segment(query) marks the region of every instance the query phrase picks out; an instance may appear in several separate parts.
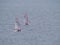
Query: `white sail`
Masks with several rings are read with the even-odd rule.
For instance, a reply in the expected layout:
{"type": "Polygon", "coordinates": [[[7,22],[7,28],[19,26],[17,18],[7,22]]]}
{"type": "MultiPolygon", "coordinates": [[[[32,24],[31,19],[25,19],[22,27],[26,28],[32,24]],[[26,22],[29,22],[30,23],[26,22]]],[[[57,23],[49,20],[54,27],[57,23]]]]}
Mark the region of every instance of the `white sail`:
{"type": "Polygon", "coordinates": [[[16,20],[15,25],[15,33],[17,31],[21,31],[20,25],[19,21],[16,20]]]}
{"type": "Polygon", "coordinates": [[[19,28],[18,27],[16,23],[15,24],[15,30],[19,28]]]}
{"type": "Polygon", "coordinates": [[[15,30],[14,31],[16,32],[18,28],[17,24],[15,22],[15,30]]]}

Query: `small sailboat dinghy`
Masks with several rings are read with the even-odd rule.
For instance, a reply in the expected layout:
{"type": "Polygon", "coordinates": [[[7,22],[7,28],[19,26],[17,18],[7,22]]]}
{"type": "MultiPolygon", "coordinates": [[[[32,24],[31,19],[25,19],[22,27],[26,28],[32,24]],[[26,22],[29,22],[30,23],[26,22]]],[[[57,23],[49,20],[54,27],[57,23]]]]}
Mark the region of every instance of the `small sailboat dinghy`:
{"type": "Polygon", "coordinates": [[[15,33],[17,30],[17,32],[21,31],[20,23],[19,22],[17,17],[16,16],[15,28],[15,33]]]}
{"type": "Polygon", "coordinates": [[[29,22],[27,11],[24,16],[25,19],[24,22],[25,25],[29,25],[30,21],[29,22]]]}

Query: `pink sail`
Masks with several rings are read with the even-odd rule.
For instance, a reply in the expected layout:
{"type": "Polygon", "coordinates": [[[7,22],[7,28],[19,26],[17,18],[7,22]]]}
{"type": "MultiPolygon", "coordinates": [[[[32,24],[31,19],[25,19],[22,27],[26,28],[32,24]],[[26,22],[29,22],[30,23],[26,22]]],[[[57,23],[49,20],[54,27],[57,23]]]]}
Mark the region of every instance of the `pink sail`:
{"type": "Polygon", "coordinates": [[[25,20],[25,25],[29,25],[29,22],[27,13],[26,12],[24,16],[25,20]]]}

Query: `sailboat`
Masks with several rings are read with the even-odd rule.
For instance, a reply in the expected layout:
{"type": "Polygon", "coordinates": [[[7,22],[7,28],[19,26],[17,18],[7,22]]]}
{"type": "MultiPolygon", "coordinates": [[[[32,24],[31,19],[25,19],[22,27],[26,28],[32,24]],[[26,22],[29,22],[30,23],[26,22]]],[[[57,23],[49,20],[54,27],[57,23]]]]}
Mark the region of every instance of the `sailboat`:
{"type": "Polygon", "coordinates": [[[15,27],[15,32],[17,32],[21,31],[20,23],[19,22],[17,17],[16,16],[15,27]]]}
{"type": "Polygon", "coordinates": [[[24,21],[25,25],[29,25],[30,20],[29,22],[28,17],[27,13],[26,12],[24,16],[25,20],[24,21]]]}

